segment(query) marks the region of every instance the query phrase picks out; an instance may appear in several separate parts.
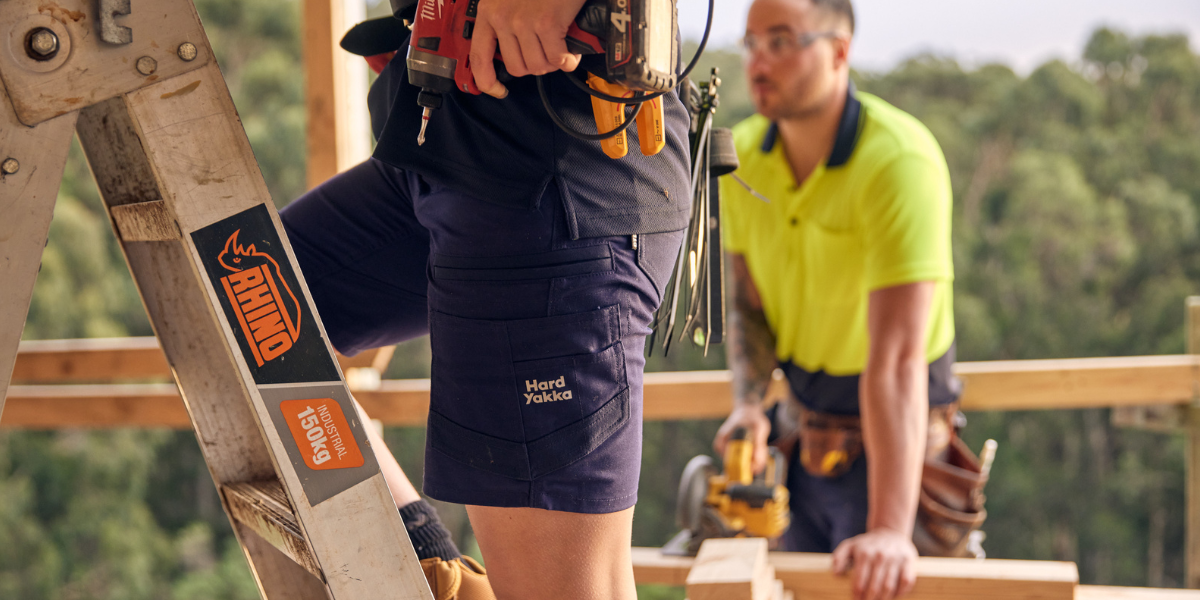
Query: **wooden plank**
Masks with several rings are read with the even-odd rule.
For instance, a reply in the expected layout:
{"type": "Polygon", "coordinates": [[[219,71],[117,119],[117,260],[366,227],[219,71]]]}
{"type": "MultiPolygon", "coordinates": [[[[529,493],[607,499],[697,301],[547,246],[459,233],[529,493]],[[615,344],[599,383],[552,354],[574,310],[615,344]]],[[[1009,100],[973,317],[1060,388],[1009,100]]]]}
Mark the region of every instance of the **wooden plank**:
{"type": "MultiPolygon", "coordinates": [[[[953,559],[923,557],[918,559],[916,588],[904,600],[947,600],[965,598],[989,600],[1055,600],[1073,599],[1079,574],[1074,563],[1040,561],[953,559]]],[[[832,575],[830,555],[823,554],[786,553],[771,552],[768,559],[785,588],[804,600],[847,600],[851,598],[849,578],[832,575]]],[[[640,584],[684,585],[686,576],[695,559],[684,557],[665,557],[658,548],[632,548],[635,581],[640,584]]]]}
{"type": "Polygon", "coordinates": [[[31,429],[140,427],[150,428],[163,427],[179,429],[191,428],[191,423],[187,410],[174,384],[111,384],[107,385],[11,386],[9,393],[8,405],[0,420],[0,427],[31,429]]]}
{"type": "Polygon", "coordinates": [[[157,379],[171,379],[171,370],[156,337],[142,337],[47,340],[26,340],[21,342],[13,374],[14,383],[91,382],[157,379]]]}
{"type": "Polygon", "coordinates": [[[644,379],[644,419],[649,420],[663,420],[678,419],[680,414],[688,414],[690,419],[725,419],[732,409],[732,375],[730,371],[687,371],[664,373],[646,373],[644,379]]]}
{"type": "Polygon", "coordinates": [[[963,410],[1003,410],[1068,409],[1185,403],[1191,398],[1197,365],[1196,358],[1188,355],[976,362],[956,364],[955,372],[964,381],[963,410]]]}
{"type": "Polygon", "coordinates": [[[73,113],[44,123],[35,128],[27,128],[19,122],[4,87],[0,83],[0,283],[0,349],[0,414],[4,411],[5,398],[16,358],[45,244],[77,114],[73,113]],[[11,160],[9,170],[16,166],[15,172],[4,173],[2,164],[11,160]]]}
{"type": "Polygon", "coordinates": [[[1081,585],[1077,587],[1075,599],[1080,600],[1200,600],[1200,591],[1175,589],[1165,589],[1130,587],[1090,586],[1081,585]]]}
{"type": "Polygon", "coordinates": [[[694,561],[693,557],[663,555],[660,548],[633,547],[631,551],[635,582],[639,584],[654,584],[674,586],[682,586],[686,585],[686,579],[694,561]]]}
{"type": "MultiPolygon", "coordinates": [[[[25,340],[20,342],[12,377],[13,383],[23,384],[120,381],[125,380],[172,379],[172,372],[155,336],[138,337],[69,339],[59,340],[25,340]]],[[[373,368],[383,371],[393,355],[394,347],[386,347],[363,352],[353,357],[336,356],[342,368],[373,368]]]]}
{"type": "MultiPolygon", "coordinates": [[[[1194,383],[1186,418],[1188,439],[1186,461],[1187,533],[1185,586],[1189,588],[1200,588],[1200,403],[1200,396],[1194,383]]],[[[1194,356],[1200,353],[1200,296],[1189,296],[1186,301],[1186,330],[1188,353],[1194,356]]]]}
{"type": "Polygon", "coordinates": [[[307,185],[311,188],[369,157],[371,150],[370,130],[366,110],[367,68],[363,60],[342,50],[337,44],[349,27],[365,18],[365,6],[361,0],[303,0],[303,57],[306,79],[307,143],[307,185]]]}
{"type": "MultiPolygon", "coordinates": [[[[1065,409],[1112,406],[1155,406],[1167,398],[1182,395],[1191,385],[1190,375],[1198,361],[1189,355],[974,363],[958,364],[966,385],[965,410],[1065,409]]],[[[164,362],[153,363],[145,341],[137,342],[136,358],[127,358],[106,341],[78,342],[79,346],[95,345],[89,348],[75,347],[75,342],[59,341],[51,342],[23,342],[15,381],[98,380],[107,372],[137,378],[169,374],[164,362]],[[94,354],[96,366],[89,357],[94,354]]],[[[644,409],[645,420],[720,419],[727,416],[732,404],[729,371],[691,371],[645,374],[644,409]]],[[[355,394],[369,414],[389,426],[423,426],[428,415],[429,379],[384,380],[376,390],[356,390],[355,394]]],[[[123,414],[127,409],[114,410],[96,409],[95,414],[123,414]]],[[[121,401],[131,407],[138,400],[131,392],[121,401]]],[[[153,420],[146,418],[130,424],[153,426],[153,420]]],[[[27,426],[21,422],[5,420],[0,425],[27,426]]],[[[92,390],[98,403],[108,394],[92,390]]],[[[95,426],[119,426],[106,420],[95,426]]],[[[38,422],[51,423],[49,414],[38,422]]],[[[147,411],[150,405],[159,399],[147,399],[147,411]]],[[[176,426],[165,421],[159,426],[176,426]]]]}
{"type": "Polygon", "coordinates": [[[146,202],[114,206],[110,212],[118,237],[123,240],[131,242],[146,241],[165,241],[179,239],[181,235],[178,225],[174,222],[163,201],[157,200],[146,202]]]}
{"type": "Polygon", "coordinates": [[[240,483],[223,486],[221,490],[233,518],[250,528],[262,538],[317,578],[322,578],[322,572],[305,539],[283,487],[278,480],[261,481],[240,483]]]}
{"type": "Polygon", "coordinates": [[[767,559],[768,544],[765,538],[707,539],[702,545],[686,578],[686,587],[689,600],[769,600],[775,579],[774,572],[767,559]]]}
{"type": "MultiPolygon", "coordinates": [[[[913,600],[963,598],[986,600],[1028,599],[1073,600],[1078,578],[1076,564],[1067,562],[957,559],[921,557],[918,561],[916,586],[909,598],[913,600]]],[[[772,553],[771,562],[776,568],[777,577],[784,582],[785,587],[806,600],[842,599],[851,598],[851,583],[849,577],[833,575],[830,554],[772,553]]]]}

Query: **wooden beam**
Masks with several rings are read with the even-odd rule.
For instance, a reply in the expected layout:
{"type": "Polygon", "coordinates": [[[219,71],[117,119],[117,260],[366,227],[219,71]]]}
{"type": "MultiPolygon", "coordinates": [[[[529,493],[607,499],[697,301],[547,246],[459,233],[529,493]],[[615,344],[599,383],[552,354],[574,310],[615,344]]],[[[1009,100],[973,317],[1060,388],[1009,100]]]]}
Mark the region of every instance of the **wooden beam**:
{"type": "Polygon", "coordinates": [[[188,413],[174,384],[110,384],[95,385],[10,386],[6,409],[0,417],[0,427],[32,429],[138,427],[187,429],[192,427],[188,413]]]}
{"type": "MultiPolygon", "coordinates": [[[[1075,409],[1080,408],[1183,404],[1191,397],[1192,374],[1200,363],[1195,356],[1169,356],[963,363],[957,366],[966,386],[963,402],[965,410],[1075,409]]],[[[119,426],[180,427],[188,425],[180,414],[156,405],[168,397],[164,390],[126,385],[110,389],[100,384],[73,391],[69,386],[14,386],[8,401],[18,407],[13,417],[5,414],[0,426],[46,428],[69,426],[115,427],[119,426]]],[[[123,340],[63,340],[48,342],[22,342],[14,381],[102,380],[108,378],[144,379],[170,376],[165,360],[153,348],[154,338],[123,340]],[[125,343],[132,348],[115,349],[125,343]]],[[[729,371],[646,373],[644,392],[645,420],[723,419],[732,407],[729,371]]],[[[428,411],[429,380],[383,380],[377,389],[354,391],[369,415],[389,426],[424,425],[428,411]]]]}
{"type": "Polygon", "coordinates": [[[21,341],[13,374],[13,383],[40,383],[93,381],[98,382],[128,380],[171,379],[170,368],[156,337],[140,337],[21,341]]]}
{"type": "Polygon", "coordinates": [[[775,573],[767,558],[768,541],[764,538],[728,538],[706,540],[701,546],[686,579],[687,594],[690,600],[770,600],[775,581],[775,573]]]}
{"type": "MultiPolygon", "coordinates": [[[[1038,561],[954,559],[921,557],[918,561],[918,578],[915,590],[904,600],[943,600],[969,598],[985,600],[1035,599],[1044,600],[1074,600],[1079,574],[1074,563],[1038,561]]],[[[831,574],[831,556],[823,554],[786,553],[769,553],[768,560],[786,589],[807,600],[850,600],[850,579],[831,574]]],[[[657,548],[633,548],[634,579],[640,584],[683,585],[695,559],[683,557],[664,557],[657,548]]]]}
{"type": "MultiPolygon", "coordinates": [[[[1186,416],[1186,426],[1188,439],[1186,461],[1186,505],[1187,509],[1186,532],[1186,571],[1185,588],[1200,588],[1200,405],[1197,400],[1200,396],[1194,382],[1186,416]]],[[[1200,296],[1189,296],[1186,301],[1186,331],[1188,351],[1193,357],[1200,353],[1200,296]]]]}
{"type": "Polygon", "coordinates": [[[343,34],[354,24],[365,19],[365,6],[362,0],[304,0],[303,27],[303,56],[306,78],[307,139],[307,185],[311,188],[340,172],[366,159],[371,153],[370,128],[366,109],[367,67],[362,58],[347,53],[338,45],[343,34]]]}
{"type": "Polygon", "coordinates": [[[649,420],[670,420],[679,419],[680,415],[687,414],[689,419],[725,419],[732,410],[731,371],[688,371],[681,372],[646,373],[644,377],[644,419],[649,420]]]}
{"type": "Polygon", "coordinates": [[[1075,600],[1200,600],[1200,591],[1173,589],[1166,589],[1127,587],[1093,586],[1081,586],[1077,586],[1075,600]]]}
{"type": "Polygon", "coordinates": [[[1068,409],[1185,403],[1190,400],[1197,375],[1197,359],[1187,355],[1165,355],[1161,356],[974,362],[956,364],[955,372],[964,381],[963,410],[1003,410],[1068,409]]]}
{"type": "MultiPolygon", "coordinates": [[[[28,340],[20,342],[12,377],[13,384],[25,384],[131,381],[136,380],[172,380],[172,372],[156,338],[152,336],[140,337],[71,339],[59,340],[28,340]]],[[[351,368],[372,368],[382,372],[390,361],[395,347],[384,347],[365,351],[353,357],[336,356],[343,370],[351,368]]]]}

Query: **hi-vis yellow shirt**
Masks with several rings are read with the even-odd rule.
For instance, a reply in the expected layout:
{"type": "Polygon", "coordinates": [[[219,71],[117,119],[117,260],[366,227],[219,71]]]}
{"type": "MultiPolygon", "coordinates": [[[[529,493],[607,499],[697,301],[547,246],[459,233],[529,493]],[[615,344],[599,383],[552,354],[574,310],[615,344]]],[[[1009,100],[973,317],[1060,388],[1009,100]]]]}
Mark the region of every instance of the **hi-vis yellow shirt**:
{"type": "Polygon", "coordinates": [[[774,143],[775,132],[768,120],[757,114],[733,128],[740,166],[736,174],[770,202],[756,197],[728,175],[720,179],[722,226],[726,251],[743,255],[761,298],[766,319],[776,336],[776,357],[810,372],[823,371],[831,375],[859,375],[865,367],[869,343],[867,325],[868,294],[873,290],[920,281],[936,281],[928,327],[926,358],[929,363],[944,355],[954,342],[951,239],[952,192],[946,161],[933,135],[919,121],[871,94],[856,93],[861,106],[856,139],[851,135],[852,152],[837,167],[823,163],[798,187],[780,142],[774,143]]]}

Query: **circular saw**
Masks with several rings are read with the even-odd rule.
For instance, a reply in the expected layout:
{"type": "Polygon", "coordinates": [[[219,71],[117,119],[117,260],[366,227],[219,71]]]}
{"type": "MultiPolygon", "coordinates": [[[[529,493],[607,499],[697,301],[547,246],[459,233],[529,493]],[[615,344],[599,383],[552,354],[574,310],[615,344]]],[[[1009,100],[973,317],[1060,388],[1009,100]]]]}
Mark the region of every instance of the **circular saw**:
{"type": "Polygon", "coordinates": [[[790,524],[789,495],[786,485],[786,460],[776,447],[769,448],[768,464],[762,473],[754,475],[751,469],[753,449],[744,429],[737,429],[727,444],[724,459],[724,473],[719,472],[712,458],[706,455],[696,456],[687,463],[679,485],[676,508],[677,524],[683,529],[663,549],[664,554],[695,556],[704,540],[711,538],[760,537],[777,540],[790,524]]]}

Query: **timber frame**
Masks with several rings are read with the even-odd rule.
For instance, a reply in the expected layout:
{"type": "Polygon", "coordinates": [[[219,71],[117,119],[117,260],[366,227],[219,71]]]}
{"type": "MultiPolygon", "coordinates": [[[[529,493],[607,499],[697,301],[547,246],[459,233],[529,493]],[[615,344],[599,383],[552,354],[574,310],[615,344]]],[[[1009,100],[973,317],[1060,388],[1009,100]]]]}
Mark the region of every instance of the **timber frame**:
{"type": "MultiPolygon", "coordinates": [[[[1116,424],[1165,431],[1184,431],[1188,436],[1188,587],[1200,587],[1200,374],[1200,298],[1187,299],[1189,355],[974,363],[958,364],[957,373],[966,381],[965,410],[1016,410],[1112,407],[1116,424]]],[[[153,338],[42,341],[14,343],[20,331],[0,319],[0,371],[16,363],[6,405],[0,396],[0,427],[30,429],[132,427],[190,428],[199,416],[191,397],[185,404],[174,381],[188,380],[189,367],[173,374],[168,356],[180,351],[153,338]]],[[[311,187],[369,156],[371,142],[364,109],[366,69],[360,60],[342,53],[336,43],[347,27],[364,16],[361,4],[347,0],[303,0],[304,42],[308,119],[308,183],[311,187]]],[[[274,463],[254,451],[249,469],[266,477],[267,485],[229,481],[221,494],[265,596],[271,588],[285,597],[311,598],[325,597],[304,581],[319,581],[320,569],[306,542],[274,463]]],[[[20,199],[24,211],[13,220],[9,196],[0,196],[0,248],[8,260],[0,261],[0,281],[19,283],[0,287],[0,306],[27,305],[32,287],[17,280],[33,276],[20,266],[44,246],[46,238],[33,235],[17,250],[5,245],[16,232],[46,231],[51,213],[43,199],[55,191],[65,154],[55,154],[54,144],[67,142],[76,126],[76,104],[66,104],[64,114],[39,126],[39,135],[51,141],[20,164],[39,166],[20,199]]],[[[1041,598],[1070,581],[1070,570],[1062,565],[991,560],[980,562],[921,559],[922,582],[913,600],[963,597],[970,582],[982,582],[997,595],[979,595],[985,586],[968,588],[973,598],[1041,598]],[[1027,587],[1013,590],[1011,581],[1027,587]]],[[[724,418],[732,405],[727,371],[646,374],[645,417],[650,420],[724,418]]],[[[428,380],[378,381],[390,353],[340,360],[350,386],[370,414],[387,425],[423,425],[428,408],[428,380]]],[[[166,202],[142,172],[142,187],[123,190],[113,182],[100,184],[106,193],[159,194],[157,201],[112,206],[114,227],[125,242],[163,244],[181,238],[166,202]]],[[[772,554],[769,558],[779,577],[808,598],[848,598],[845,582],[828,577],[827,556],[772,554]]],[[[657,549],[633,548],[635,577],[639,583],[683,585],[692,559],[662,556],[657,549]]],[[[1081,600],[1145,600],[1200,599],[1200,592],[1077,586],[1073,596],[1081,600]]],[[[100,110],[117,116],[131,104],[185,93],[192,80],[175,87],[165,81],[100,110]]],[[[195,71],[204,90],[206,105],[232,109],[215,65],[195,71]]],[[[255,168],[250,169],[251,196],[270,205],[255,168]]],[[[253,163],[242,133],[229,138],[242,159],[253,163]]],[[[8,157],[12,129],[0,128],[0,161],[8,157]]],[[[250,404],[244,385],[224,383],[221,389],[250,404]]],[[[220,487],[224,467],[210,465],[220,487]]],[[[0,86],[0,106],[9,103],[0,86]]],[[[4,8],[25,0],[5,0],[4,8]]],[[[156,79],[170,80],[166,69],[156,79]]],[[[212,358],[231,361],[230,353],[212,358]]]]}

